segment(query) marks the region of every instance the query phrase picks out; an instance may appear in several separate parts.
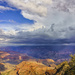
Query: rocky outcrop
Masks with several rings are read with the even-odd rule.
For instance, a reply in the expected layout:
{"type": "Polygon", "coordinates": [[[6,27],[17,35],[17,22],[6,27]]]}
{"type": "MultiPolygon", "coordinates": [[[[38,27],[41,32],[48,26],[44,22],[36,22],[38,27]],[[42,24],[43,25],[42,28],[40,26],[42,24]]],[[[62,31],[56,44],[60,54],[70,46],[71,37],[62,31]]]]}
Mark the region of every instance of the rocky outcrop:
{"type": "Polygon", "coordinates": [[[53,71],[54,67],[49,67],[41,63],[39,63],[35,61],[34,62],[32,61],[23,61],[23,62],[16,66],[15,69],[11,70],[13,71],[8,72],[8,75],[49,75],[50,73],[49,74],[50,70],[52,73],[52,69],[53,71]]]}
{"type": "Polygon", "coordinates": [[[0,58],[4,58],[10,55],[10,54],[6,52],[0,51],[0,58]]]}
{"type": "Polygon", "coordinates": [[[3,63],[0,63],[0,71],[4,71],[5,69],[5,67],[3,63]]]}

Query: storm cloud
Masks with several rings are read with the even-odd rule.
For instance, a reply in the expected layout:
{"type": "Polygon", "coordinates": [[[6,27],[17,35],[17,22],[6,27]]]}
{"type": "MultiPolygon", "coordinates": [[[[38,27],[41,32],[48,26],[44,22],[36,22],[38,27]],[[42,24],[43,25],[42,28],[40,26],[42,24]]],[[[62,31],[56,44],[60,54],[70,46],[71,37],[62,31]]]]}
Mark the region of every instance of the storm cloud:
{"type": "Polygon", "coordinates": [[[21,25],[17,24],[16,26],[16,24],[12,26],[11,27],[10,25],[8,30],[8,25],[3,28],[1,28],[2,30],[0,31],[2,35],[0,35],[1,39],[3,38],[3,40],[0,40],[8,44],[36,44],[66,44],[75,43],[75,38],[74,40],[75,36],[75,4],[74,6],[75,1],[73,0],[51,0],[53,1],[49,0],[46,1],[42,0],[21,0],[23,1],[19,0],[15,0],[17,1],[13,0],[12,1],[10,0],[3,0],[7,2],[10,7],[14,7],[20,10],[21,10],[21,15],[25,18],[29,19],[30,20],[34,20],[34,24],[30,25],[31,24],[19,24],[21,25]],[[4,40],[6,39],[7,41],[4,40]]]}

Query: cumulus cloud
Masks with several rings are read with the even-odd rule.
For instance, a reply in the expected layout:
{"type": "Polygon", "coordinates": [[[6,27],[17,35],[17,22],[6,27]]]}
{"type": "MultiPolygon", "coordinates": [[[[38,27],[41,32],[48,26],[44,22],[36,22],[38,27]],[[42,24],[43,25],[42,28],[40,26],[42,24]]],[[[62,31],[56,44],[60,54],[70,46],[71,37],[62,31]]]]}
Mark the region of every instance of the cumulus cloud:
{"type": "Polygon", "coordinates": [[[9,7],[0,6],[0,10],[15,10],[9,7]]]}
{"type": "Polygon", "coordinates": [[[4,30],[0,29],[0,44],[2,44],[2,45],[7,42],[8,38],[6,38],[6,33],[5,35],[4,30]]]}
{"type": "Polygon", "coordinates": [[[59,11],[63,11],[73,13],[75,12],[75,1],[73,0],[52,0],[54,1],[52,7],[59,10],[59,11]]]}
{"type": "MultiPolygon", "coordinates": [[[[4,0],[9,3],[9,5],[16,7],[17,9],[21,9],[20,10],[25,12],[25,13],[33,15],[33,14],[36,15],[42,16],[46,16],[47,12],[46,4],[47,5],[51,3],[51,0],[45,0],[47,1],[43,0],[4,0]]],[[[25,17],[25,16],[24,15],[24,17],[25,17]]]]}
{"type": "Polygon", "coordinates": [[[20,25],[12,26],[14,27],[9,27],[9,31],[6,27],[7,32],[6,30],[4,33],[7,37],[9,39],[8,42],[25,44],[27,43],[31,44],[30,43],[40,44],[44,44],[59,43],[75,43],[74,39],[75,37],[74,32],[75,34],[75,12],[74,14],[75,10],[74,6],[75,1],[73,0],[57,0],[59,1],[55,0],[51,1],[52,0],[5,0],[10,6],[15,7],[16,7],[16,8],[21,10],[21,14],[24,15],[22,16],[28,19],[34,20],[36,22],[32,25],[24,24],[20,25]]]}

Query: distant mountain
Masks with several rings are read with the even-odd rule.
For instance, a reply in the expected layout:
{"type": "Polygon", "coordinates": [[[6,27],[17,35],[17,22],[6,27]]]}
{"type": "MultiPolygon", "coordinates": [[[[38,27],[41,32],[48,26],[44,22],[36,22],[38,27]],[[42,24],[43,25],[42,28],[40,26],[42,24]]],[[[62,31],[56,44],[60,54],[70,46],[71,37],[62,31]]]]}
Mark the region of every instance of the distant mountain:
{"type": "MultiPolygon", "coordinates": [[[[17,55],[21,56],[20,55],[22,54],[22,57],[24,55],[30,58],[31,57],[37,59],[53,59],[53,60],[58,62],[62,62],[66,60],[69,60],[70,56],[68,55],[73,54],[75,53],[75,46],[69,45],[71,46],[65,45],[51,45],[47,46],[12,46],[4,47],[0,47],[0,50],[3,51],[4,51],[12,55],[11,57],[13,58],[10,58],[15,60],[19,58],[17,58],[18,56],[17,55]],[[14,54],[14,58],[13,56],[14,54]]],[[[22,58],[20,57],[19,57],[20,59],[22,58]]],[[[23,59],[25,59],[24,56],[23,59]]]]}
{"type": "Polygon", "coordinates": [[[13,51],[4,52],[6,51],[0,51],[0,63],[6,62],[5,63],[7,62],[13,64],[17,64],[25,60],[33,59],[31,58],[33,57],[26,55],[28,54],[23,54],[13,51]]]}
{"type": "Polygon", "coordinates": [[[10,55],[9,53],[2,51],[0,51],[0,58],[4,58],[10,55]]]}

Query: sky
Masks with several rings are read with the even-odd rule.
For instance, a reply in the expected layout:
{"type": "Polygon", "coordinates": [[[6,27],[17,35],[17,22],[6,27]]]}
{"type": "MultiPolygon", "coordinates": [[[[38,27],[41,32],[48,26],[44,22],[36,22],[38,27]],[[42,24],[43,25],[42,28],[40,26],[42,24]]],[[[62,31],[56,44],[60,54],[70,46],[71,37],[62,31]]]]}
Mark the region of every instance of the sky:
{"type": "Polygon", "coordinates": [[[71,44],[75,44],[75,1],[73,0],[0,0],[0,44],[1,46],[8,45],[8,46],[11,45],[42,45],[59,44],[66,44],[64,45],[71,44]]]}

